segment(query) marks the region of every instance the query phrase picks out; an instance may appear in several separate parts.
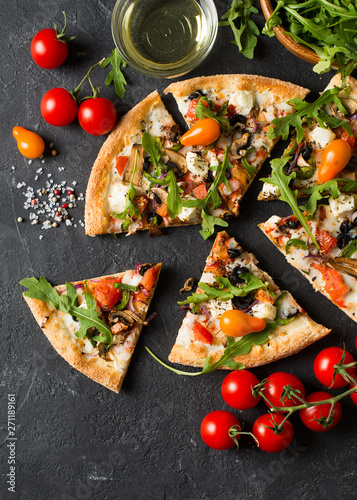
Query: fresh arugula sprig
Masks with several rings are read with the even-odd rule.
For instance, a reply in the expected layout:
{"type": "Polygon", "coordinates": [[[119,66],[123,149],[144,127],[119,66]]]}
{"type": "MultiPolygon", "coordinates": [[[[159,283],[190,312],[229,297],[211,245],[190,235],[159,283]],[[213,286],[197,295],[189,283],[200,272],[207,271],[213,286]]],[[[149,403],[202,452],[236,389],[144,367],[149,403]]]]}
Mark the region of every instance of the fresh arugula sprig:
{"type": "Polygon", "coordinates": [[[216,283],[212,286],[206,283],[200,282],[199,281],[198,286],[204,293],[194,293],[188,297],[183,301],[178,302],[179,305],[183,305],[192,303],[197,304],[207,300],[213,300],[217,298],[222,301],[226,301],[231,299],[235,296],[239,297],[243,297],[256,290],[268,287],[268,282],[265,283],[254,275],[248,272],[240,274],[240,277],[245,281],[245,285],[238,287],[234,286],[228,279],[220,276],[216,276],[216,283]]]}
{"type": "Polygon", "coordinates": [[[226,169],[232,167],[228,159],[228,146],[226,146],[223,160],[221,164],[210,168],[217,172],[214,180],[207,192],[206,197],[203,199],[190,200],[183,202],[183,207],[193,208],[194,207],[201,209],[202,227],[200,233],[205,240],[214,233],[216,224],[218,226],[227,227],[228,223],[221,219],[210,214],[210,210],[217,208],[222,205],[222,200],[219,194],[218,189],[222,183],[228,188],[228,182],[225,175],[226,169]]]}
{"type": "Polygon", "coordinates": [[[142,138],[142,146],[145,151],[150,155],[150,159],[151,163],[155,166],[155,175],[160,175],[162,170],[163,166],[160,162],[161,157],[162,153],[161,148],[158,147],[158,144],[154,137],[148,132],[144,132],[142,138]]]}
{"type": "Polygon", "coordinates": [[[335,178],[322,184],[309,187],[302,190],[303,194],[309,197],[303,206],[303,209],[309,212],[309,217],[311,217],[315,214],[318,205],[318,201],[328,198],[331,196],[336,199],[343,193],[353,192],[357,193],[357,182],[348,179],[340,178],[335,178]]]}
{"type": "Polygon", "coordinates": [[[311,124],[314,118],[322,128],[335,128],[339,126],[343,127],[352,137],[352,131],[350,125],[344,120],[328,115],[324,110],[324,106],[330,104],[335,103],[340,111],[346,115],[347,111],[344,107],[338,95],[345,88],[341,87],[334,87],[334,88],[326,90],[313,102],[309,103],[298,97],[287,102],[295,108],[294,112],[283,117],[274,119],[271,124],[275,125],[269,127],[267,133],[269,138],[273,140],[281,136],[284,140],[289,137],[290,126],[296,130],[296,139],[298,143],[302,142],[304,133],[303,123],[311,124]]]}
{"type": "Polygon", "coordinates": [[[315,52],[320,59],[313,69],[316,73],[324,73],[330,70],[333,65],[337,65],[343,80],[352,73],[357,64],[357,55],[356,51],[357,39],[356,32],[357,10],[356,1],[348,1],[308,0],[300,3],[295,0],[278,0],[272,14],[266,23],[262,32],[270,36],[275,36],[274,27],[279,26],[284,26],[284,32],[293,38],[296,42],[304,45],[315,52]]]}
{"type": "Polygon", "coordinates": [[[272,172],[271,177],[260,179],[263,181],[278,187],[280,194],[279,199],[289,204],[293,213],[297,218],[305,229],[311,240],[318,250],[321,248],[312,233],[303,214],[302,213],[298,205],[297,196],[297,190],[291,190],[289,186],[290,182],[296,178],[296,173],[286,174],[284,172],[284,168],[291,158],[289,155],[280,159],[275,159],[271,161],[272,172]]]}
{"type": "Polygon", "coordinates": [[[110,64],[112,68],[107,77],[105,81],[105,85],[110,85],[113,81],[117,95],[122,99],[124,96],[126,90],[126,86],[127,82],[121,68],[126,68],[127,64],[124,60],[119,53],[117,49],[114,49],[111,55],[102,62],[101,67],[105,68],[110,64]]]}
{"type": "Polygon", "coordinates": [[[203,375],[214,371],[220,368],[227,367],[236,370],[245,368],[244,364],[235,361],[233,357],[249,354],[253,346],[257,346],[263,344],[268,341],[269,337],[278,324],[275,322],[266,323],[265,329],[259,332],[254,332],[246,335],[236,342],[234,338],[227,336],[227,346],[218,361],[213,363],[210,355],[205,360],[202,370],[198,372],[187,372],[173,368],[162,361],[147,347],[145,347],[151,356],[163,366],[173,372],[179,375],[196,376],[203,375]]]}
{"type": "Polygon", "coordinates": [[[254,55],[254,50],[257,43],[257,36],[260,34],[259,29],[251,18],[252,13],[257,15],[258,11],[254,6],[252,0],[232,0],[230,9],[221,17],[223,21],[219,22],[219,26],[229,26],[234,34],[234,40],[231,40],[233,44],[237,45],[239,52],[243,54],[246,58],[252,59],[254,55]]]}
{"type": "Polygon", "coordinates": [[[66,282],[66,293],[60,295],[42,275],[38,281],[35,277],[30,278],[26,278],[20,281],[20,285],[29,288],[24,293],[25,296],[45,302],[55,309],[75,317],[80,324],[79,330],[75,333],[78,338],[82,339],[86,336],[89,329],[94,327],[102,334],[90,338],[91,340],[104,343],[108,347],[111,345],[113,337],[110,328],[100,319],[96,310],[97,303],[91,294],[84,292],[85,299],[87,308],[78,306],[78,296],[73,284],[66,282]]]}
{"type": "Polygon", "coordinates": [[[124,211],[119,213],[115,212],[111,212],[111,217],[125,221],[122,224],[122,229],[125,230],[127,229],[133,220],[134,215],[139,219],[141,219],[141,215],[140,211],[138,207],[135,203],[134,200],[136,196],[136,190],[133,183],[134,176],[137,168],[137,160],[138,152],[136,152],[135,161],[130,183],[128,191],[126,197],[126,205],[124,211]]]}

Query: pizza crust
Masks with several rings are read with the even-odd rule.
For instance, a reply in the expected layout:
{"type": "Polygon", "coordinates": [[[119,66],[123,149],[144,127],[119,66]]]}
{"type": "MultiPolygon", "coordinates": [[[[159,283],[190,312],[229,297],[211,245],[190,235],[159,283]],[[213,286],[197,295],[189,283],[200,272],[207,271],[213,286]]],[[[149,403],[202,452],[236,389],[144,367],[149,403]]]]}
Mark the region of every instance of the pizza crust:
{"type": "MultiPolygon", "coordinates": [[[[234,361],[244,364],[246,368],[250,368],[267,364],[297,353],[308,346],[330,333],[330,329],[316,323],[310,318],[306,316],[298,316],[294,321],[282,327],[277,327],[270,336],[268,342],[258,346],[253,346],[249,354],[234,357],[234,361]]],[[[175,344],[169,356],[171,362],[197,367],[203,367],[207,355],[210,355],[206,349],[200,349],[195,346],[188,348],[175,344]]],[[[224,349],[216,352],[211,355],[211,359],[212,363],[218,361],[223,353],[224,349]]]]}
{"type": "Polygon", "coordinates": [[[255,75],[241,74],[235,74],[229,75],[219,75],[193,78],[188,80],[173,83],[164,90],[164,94],[172,93],[176,99],[188,96],[198,89],[205,90],[212,90],[218,94],[222,90],[234,91],[239,90],[253,91],[260,92],[269,91],[279,96],[283,100],[288,100],[294,97],[304,98],[310,91],[307,89],[294,84],[273,78],[255,75]]]}
{"type": "MultiPolygon", "coordinates": [[[[134,346],[129,359],[121,362],[120,371],[114,367],[114,362],[104,360],[98,356],[89,358],[72,342],[70,333],[66,329],[61,317],[67,316],[66,314],[55,311],[48,303],[35,299],[23,295],[30,309],[38,324],[58,354],[62,357],[73,367],[96,382],[117,393],[119,393],[129,365],[132,354],[143,325],[136,324],[131,334],[133,339],[134,346]]],[[[150,299],[145,310],[141,311],[139,315],[144,321],[148,309],[155,291],[156,284],[152,290],[150,299]]],[[[106,278],[120,278],[125,273],[118,273],[118,274],[96,278],[98,280],[106,278]]],[[[74,285],[84,283],[84,281],[73,282],[74,285]]],[[[159,268],[158,278],[162,264],[158,264],[159,268]]],[[[63,286],[55,287],[57,290],[63,286]]]]}

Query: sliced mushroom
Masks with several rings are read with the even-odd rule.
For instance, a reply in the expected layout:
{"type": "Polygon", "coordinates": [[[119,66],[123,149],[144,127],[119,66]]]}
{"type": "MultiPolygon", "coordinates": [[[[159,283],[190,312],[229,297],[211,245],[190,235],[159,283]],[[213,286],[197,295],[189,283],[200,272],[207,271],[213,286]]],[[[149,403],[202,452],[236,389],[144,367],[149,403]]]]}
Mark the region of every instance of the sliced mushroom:
{"type": "Polygon", "coordinates": [[[233,141],[229,151],[231,156],[235,159],[239,159],[243,157],[247,152],[247,148],[249,144],[250,138],[250,132],[246,132],[244,133],[238,137],[233,139],[233,141]]]}
{"type": "Polygon", "coordinates": [[[330,107],[330,111],[332,115],[333,116],[339,118],[343,118],[345,115],[339,110],[337,105],[334,103],[332,103],[330,107]]]}
{"type": "Polygon", "coordinates": [[[174,170],[175,174],[179,177],[181,177],[187,173],[187,165],[185,156],[182,155],[176,151],[165,148],[164,150],[165,154],[168,158],[168,161],[165,163],[174,170]]]}
{"type": "Polygon", "coordinates": [[[100,343],[99,342],[98,347],[99,356],[103,359],[107,360],[107,354],[109,350],[110,349],[106,348],[104,343],[100,343]]]}
{"type": "Polygon", "coordinates": [[[138,315],[131,311],[127,310],[121,312],[124,313],[125,313],[126,317],[132,321],[132,323],[136,322],[143,325],[148,325],[148,323],[147,321],[143,321],[138,315]]]}
{"type": "Polygon", "coordinates": [[[185,292],[189,292],[193,290],[193,288],[197,286],[197,281],[195,278],[191,277],[192,278],[188,278],[185,283],[184,286],[179,292],[181,294],[185,292]]]}
{"type": "Polygon", "coordinates": [[[335,257],[337,258],[332,258],[327,261],[328,265],[336,270],[357,278],[357,259],[350,258],[346,257],[335,257]]]}
{"type": "Polygon", "coordinates": [[[350,115],[351,115],[357,112],[357,102],[353,99],[347,98],[349,99],[343,99],[342,102],[345,107],[350,115]]]}
{"type": "Polygon", "coordinates": [[[142,145],[133,145],[124,173],[123,180],[126,182],[131,182],[134,169],[136,163],[136,170],[133,179],[133,184],[137,186],[141,186],[143,173],[144,161],[144,151],[142,145]]]}
{"type": "Polygon", "coordinates": [[[162,188],[158,187],[154,187],[150,189],[149,196],[152,200],[153,198],[157,203],[161,205],[161,204],[166,203],[167,198],[169,193],[162,188]]]}
{"type": "Polygon", "coordinates": [[[120,322],[121,323],[127,327],[132,325],[134,321],[131,317],[128,317],[126,313],[128,311],[119,311],[115,309],[112,309],[109,314],[108,317],[108,321],[110,326],[111,326],[120,322]]]}

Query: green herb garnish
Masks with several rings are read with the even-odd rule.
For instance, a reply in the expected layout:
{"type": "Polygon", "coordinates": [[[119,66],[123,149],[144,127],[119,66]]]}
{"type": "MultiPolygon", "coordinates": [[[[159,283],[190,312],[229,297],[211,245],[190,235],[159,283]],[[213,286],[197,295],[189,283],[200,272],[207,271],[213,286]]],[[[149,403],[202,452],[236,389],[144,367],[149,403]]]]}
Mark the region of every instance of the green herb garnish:
{"type": "Polygon", "coordinates": [[[229,26],[234,34],[234,39],[232,43],[236,44],[240,52],[247,58],[252,59],[254,55],[254,50],[257,43],[257,37],[259,34],[259,29],[251,18],[252,13],[257,15],[258,11],[254,6],[252,0],[232,0],[230,9],[222,16],[222,20],[219,24],[219,26],[229,26]]]}
{"type": "Polygon", "coordinates": [[[226,109],[227,109],[228,101],[224,104],[220,110],[216,114],[211,108],[211,101],[208,100],[207,97],[200,97],[197,103],[195,110],[195,114],[196,118],[200,119],[207,118],[211,118],[217,121],[223,129],[227,132],[230,130],[230,126],[229,119],[223,116],[222,116],[226,109]],[[209,104],[209,107],[207,107],[202,103],[205,102],[209,104]]]}
{"type": "Polygon", "coordinates": [[[353,240],[343,247],[343,248],[339,254],[338,257],[345,257],[352,258],[352,257],[357,251],[357,240],[353,240]]]}
{"type": "Polygon", "coordinates": [[[284,167],[292,157],[284,157],[280,159],[275,159],[271,161],[272,171],[271,177],[260,179],[263,181],[274,185],[279,188],[280,194],[279,199],[289,204],[293,213],[305,229],[311,240],[316,247],[316,248],[321,249],[320,248],[308,225],[306,220],[301,211],[298,205],[297,198],[297,190],[290,190],[289,183],[297,177],[295,171],[288,175],[284,173],[284,167]]]}
{"type": "Polygon", "coordinates": [[[55,309],[75,317],[80,324],[80,329],[75,333],[77,337],[81,339],[85,337],[89,329],[95,327],[102,335],[93,337],[92,336],[91,340],[104,343],[108,347],[111,345],[113,336],[110,329],[98,316],[96,309],[97,303],[91,294],[84,292],[85,299],[87,308],[82,307],[78,307],[78,297],[73,284],[66,282],[66,294],[59,294],[42,275],[38,281],[35,277],[23,279],[20,283],[21,285],[27,287],[28,291],[24,292],[25,296],[46,302],[55,309]]]}
{"type": "Polygon", "coordinates": [[[303,207],[303,209],[309,212],[309,217],[311,218],[317,210],[319,200],[328,198],[331,196],[336,199],[343,193],[353,192],[357,192],[357,182],[347,179],[339,178],[335,178],[322,184],[309,187],[302,190],[302,194],[309,196],[308,200],[306,202],[303,207]]]}
{"type": "Polygon", "coordinates": [[[347,111],[342,104],[338,96],[343,88],[335,87],[334,88],[326,90],[312,103],[309,103],[298,97],[287,102],[295,108],[295,112],[287,115],[283,117],[274,119],[272,123],[275,127],[269,127],[267,133],[269,138],[273,140],[281,136],[284,140],[288,138],[290,127],[296,128],[296,139],[299,144],[303,141],[304,132],[303,123],[311,124],[314,118],[322,128],[334,128],[340,126],[347,130],[350,136],[352,135],[351,127],[346,121],[327,114],[324,110],[324,106],[328,104],[335,103],[340,111],[344,114],[347,114],[347,111]]]}
{"type": "Polygon", "coordinates": [[[216,285],[211,286],[211,285],[201,282],[198,283],[198,286],[204,293],[194,293],[185,300],[178,302],[179,305],[183,305],[192,303],[196,304],[208,300],[218,299],[224,301],[232,299],[234,296],[243,297],[251,292],[259,289],[268,287],[268,283],[265,283],[251,273],[243,273],[239,276],[245,281],[245,285],[238,287],[235,286],[230,283],[229,279],[218,276],[216,278],[216,285]]]}
{"type": "Polygon", "coordinates": [[[112,68],[105,81],[105,85],[109,85],[114,82],[115,89],[118,96],[122,99],[124,96],[126,90],[125,86],[127,83],[124,75],[122,72],[122,68],[126,68],[127,64],[124,60],[119,53],[117,49],[114,49],[111,55],[105,59],[101,65],[104,68],[111,64],[112,68]]]}

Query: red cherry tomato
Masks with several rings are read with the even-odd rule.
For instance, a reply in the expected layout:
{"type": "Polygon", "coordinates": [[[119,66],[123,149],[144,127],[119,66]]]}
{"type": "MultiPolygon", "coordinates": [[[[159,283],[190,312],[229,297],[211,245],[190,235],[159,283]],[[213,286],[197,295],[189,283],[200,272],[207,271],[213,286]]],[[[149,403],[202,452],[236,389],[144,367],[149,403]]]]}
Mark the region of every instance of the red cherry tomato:
{"type": "MultiPolygon", "coordinates": [[[[324,404],[310,407],[300,410],[300,417],[305,426],[316,432],[325,432],[335,427],[339,421],[342,415],[342,408],[339,402],[337,402],[334,407],[333,414],[333,420],[331,424],[327,426],[323,423],[323,419],[328,417],[331,409],[331,403],[324,404]]],[[[307,396],[305,400],[307,403],[317,402],[329,399],[332,397],[329,393],[322,391],[318,391],[307,396]]]]}
{"type": "Polygon", "coordinates": [[[234,337],[238,337],[246,335],[253,332],[257,332],[261,331],[265,328],[266,324],[263,319],[254,317],[237,309],[233,310],[229,310],[223,313],[220,319],[220,327],[223,333],[228,336],[234,337]]]}
{"type": "Polygon", "coordinates": [[[62,127],[68,125],[76,118],[78,110],[78,105],[76,101],[66,89],[62,88],[53,88],[44,95],[41,102],[41,113],[46,122],[54,126],[62,127]]]}
{"type": "MultiPolygon", "coordinates": [[[[333,380],[335,368],[333,367],[340,362],[342,358],[344,350],[339,347],[329,347],[320,352],[315,359],[313,367],[315,375],[320,382],[327,387],[332,388],[340,388],[346,386],[349,382],[344,379],[341,374],[337,374],[333,380]]],[[[342,364],[348,364],[354,362],[352,355],[347,351],[345,351],[345,358],[342,364]]],[[[353,377],[356,373],[356,366],[347,369],[347,373],[353,377]]]]}
{"type": "Polygon", "coordinates": [[[115,305],[118,301],[121,295],[121,289],[115,288],[114,283],[118,281],[114,279],[104,279],[98,282],[89,282],[89,286],[92,288],[90,292],[95,299],[99,307],[109,309],[115,305]]]}
{"type": "Polygon", "coordinates": [[[265,402],[269,408],[273,405],[275,407],[290,407],[298,405],[302,403],[295,396],[288,400],[285,395],[284,401],[281,400],[285,386],[289,386],[293,389],[297,391],[300,398],[304,399],[305,395],[305,389],[303,384],[299,378],[292,374],[285,372],[276,372],[267,377],[266,383],[262,387],[264,395],[269,401],[271,405],[264,399],[265,402]]]}
{"type": "MultiPolygon", "coordinates": [[[[236,424],[238,430],[242,429],[240,423],[236,416],[227,411],[213,411],[203,418],[200,429],[201,436],[206,445],[213,449],[220,450],[228,449],[234,446],[235,444],[233,440],[229,435],[229,429],[236,424]]],[[[236,435],[236,439],[239,439],[240,435],[236,435]]]]}
{"type": "Polygon", "coordinates": [[[181,143],[185,146],[195,145],[206,146],[211,144],[215,142],[218,138],[220,134],[220,127],[217,121],[212,118],[205,118],[196,122],[181,138],[181,143]]]}
{"type": "Polygon", "coordinates": [[[264,451],[271,453],[282,451],[290,445],[294,436],[294,431],[291,423],[288,419],[284,422],[282,430],[279,432],[272,430],[275,428],[282,422],[285,417],[279,413],[268,413],[259,417],[253,424],[252,432],[258,443],[258,447],[264,451]]]}
{"type": "Polygon", "coordinates": [[[334,178],[339,172],[345,168],[349,161],[351,157],[351,147],[345,140],[341,139],[335,139],[327,145],[323,151],[321,159],[321,163],[318,169],[318,178],[321,183],[328,181],[334,178]]]}
{"type": "Polygon", "coordinates": [[[88,99],[82,102],[79,108],[78,115],[78,119],[81,126],[86,132],[92,135],[103,135],[109,132],[114,126],[117,120],[117,112],[113,103],[109,100],[102,97],[88,99]]]}
{"type": "Polygon", "coordinates": [[[43,152],[45,148],[45,144],[43,140],[39,135],[20,126],[15,126],[12,131],[17,143],[18,148],[21,154],[27,158],[31,159],[38,158],[43,152]]]}
{"type": "Polygon", "coordinates": [[[40,31],[33,37],[30,48],[32,57],[36,64],[45,69],[52,69],[61,65],[66,59],[68,55],[68,46],[66,42],[59,39],[55,29],[44,29],[40,31]]]}
{"type": "Polygon", "coordinates": [[[254,396],[252,392],[252,388],[259,383],[259,379],[251,372],[246,370],[235,370],[228,374],[223,381],[221,388],[222,397],[227,404],[233,408],[240,410],[244,410],[252,408],[258,404],[261,398],[261,395],[254,396]]]}

